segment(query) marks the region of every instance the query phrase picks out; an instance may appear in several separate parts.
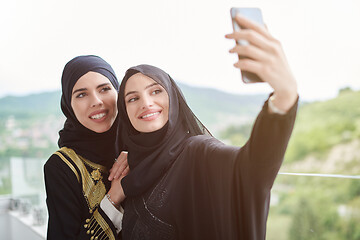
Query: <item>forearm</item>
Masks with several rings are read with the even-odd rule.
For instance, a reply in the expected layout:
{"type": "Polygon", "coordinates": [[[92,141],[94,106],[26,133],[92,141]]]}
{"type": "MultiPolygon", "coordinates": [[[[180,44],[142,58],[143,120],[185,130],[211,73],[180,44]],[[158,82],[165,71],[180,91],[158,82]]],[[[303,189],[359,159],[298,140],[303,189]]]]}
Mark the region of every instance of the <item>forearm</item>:
{"type": "Polygon", "coordinates": [[[265,103],[263,108],[256,120],[249,140],[246,147],[248,152],[250,164],[255,165],[266,165],[270,164],[276,168],[280,167],[287,147],[288,142],[292,132],[297,109],[297,98],[291,107],[287,111],[284,115],[274,114],[270,113],[268,106],[268,102],[265,103]]]}

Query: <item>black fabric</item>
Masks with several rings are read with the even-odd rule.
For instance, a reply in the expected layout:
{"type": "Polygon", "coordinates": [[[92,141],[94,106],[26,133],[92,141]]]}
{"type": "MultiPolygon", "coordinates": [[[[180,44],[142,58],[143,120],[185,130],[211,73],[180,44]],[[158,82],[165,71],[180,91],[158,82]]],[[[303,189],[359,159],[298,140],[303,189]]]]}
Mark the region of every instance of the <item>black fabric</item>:
{"type": "Polygon", "coordinates": [[[289,138],[291,134],[296,114],[297,104],[285,115],[269,114],[266,102],[256,121],[249,140],[243,147],[228,146],[213,137],[201,135],[188,138],[184,144],[184,149],[160,181],[140,196],[127,198],[124,210],[122,233],[123,239],[150,240],[160,239],[205,240],[264,240],[266,236],[266,224],[269,211],[270,193],[273,184],[282,162],[289,138]]]}
{"type": "MultiPolygon", "coordinates": [[[[47,233],[47,240],[60,240],[69,239],[87,240],[92,238],[93,234],[87,234],[87,229],[83,227],[87,224],[86,219],[90,219],[93,213],[89,213],[89,207],[84,197],[82,187],[79,183],[74,173],[58,155],[52,155],[45,164],[44,169],[44,174],[47,197],[46,201],[49,215],[47,233]]],[[[98,210],[102,217],[106,222],[115,236],[117,235],[115,227],[112,222],[102,210],[99,206],[98,210]]],[[[103,181],[108,192],[111,183],[107,180],[108,175],[106,172],[103,176],[103,181]]],[[[119,235],[117,239],[121,239],[119,235]]],[[[101,232],[97,232],[99,235],[101,232]]]]}
{"type": "MultiPolygon", "coordinates": [[[[171,164],[144,193],[133,196],[128,196],[125,204],[122,231],[123,239],[149,240],[162,239],[207,240],[211,239],[250,240],[264,240],[266,233],[266,223],[269,211],[270,193],[273,184],[282,162],[288,142],[292,132],[297,109],[297,102],[286,115],[270,114],[266,102],[256,120],[249,141],[242,147],[227,146],[213,137],[200,134],[189,134],[181,140],[181,148],[178,152],[175,159],[171,159],[171,164]]],[[[142,157],[145,161],[148,156],[152,156],[152,152],[143,152],[142,157]]],[[[137,149],[129,147],[129,156],[136,153],[137,149]]],[[[157,146],[152,151],[167,149],[163,146],[157,146]]],[[[126,145],[130,142],[129,138],[122,135],[126,145]]],[[[137,175],[139,183],[141,181],[142,175],[137,175]]],[[[157,154],[158,158],[169,156],[157,154]]],[[[179,119],[185,119],[180,112],[179,119]]],[[[170,115],[173,107],[170,103],[170,115]]],[[[167,159],[156,160],[167,162],[167,159]]],[[[121,94],[118,98],[124,100],[121,94]]],[[[132,171],[138,170],[136,166],[132,171]]],[[[168,141],[162,144],[167,145],[168,141]]]]}
{"type": "MultiPolygon", "coordinates": [[[[74,150],[79,155],[93,162],[110,168],[118,154],[117,147],[122,144],[116,144],[116,139],[118,120],[116,120],[110,130],[104,133],[96,133],[84,127],[76,118],[71,106],[71,96],[72,90],[78,79],[89,71],[98,72],[108,78],[117,91],[119,86],[114,72],[110,65],[98,56],[80,56],[73,59],[67,63],[64,69],[62,79],[62,90],[61,107],[64,114],[67,118],[63,128],[59,133],[59,147],[65,146],[74,150]]],[[[87,223],[85,219],[89,219],[93,216],[94,212],[90,213],[88,204],[84,196],[82,186],[82,182],[79,183],[74,173],[68,165],[57,155],[53,154],[47,161],[44,167],[44,173],[46,192],[47,197],[46,201],[49,215],[47,239],[55,240],[72,239],[90,239],[94,235],[86,233],[88,230],[84,227],[87,223]]],[[[99,206],[96,209],[104,220],[116,237],[115,226],[99,206]]],[[[102,173],[102,180],[105,185],[107,192],[111,186],[108,180],[108,172],[102,173]]],[[[72,163],[80,176],[82,174],[69,157],[67,160],[72,163]]],[[[86,170],[91,174],[93,170],[86,166],[86,170]]]]}
{"type": "Polygon", "coordinates": [[[202,134],[210,134],[203,124],[197,119],[188,106],[180,90],[172,78],[166,73],[160,69],[149,65],[139,65],[128,70],[125,75],[120,86],[118,101],[119,116],[123,121],[119,129],[123,141],[128,151],[128,161],[130,169],[130,173],[122,179],[122,184],[126,197],[135,196],[144,192],[158,180],[162,176],[177,157],[182,150],[184,141],[190,136],[202,134]],[[169,120],[162,130],[151,133],[139,133],[133,128],[127,115],[124,98],[125,85],[128,79],[133,75],[139,72],[151,78],[158,83],[165,89],[169,96],[169,120]],[[153,140],[158,139],[158,141],[153,140]]]}
{"type": "Polygon", "coordinates": [[[117,117],[111,129],[104,133],[97,133],[84,127],[76,118],[71,105],[71,97],[73,88],[79,78],[90,71],[99,73],[108,78],[118,92],[119,86],[115,73],[110,65],[100,57],[91,55],[90,55],[76,57],[67,63],[64,68],[61,81],[62,83],[61,109],[66,117],[66,120],[63,128],[59,133],[60,137],[58,143],[59,147],[65,146],[73,149],[80,155],[95,163],[96,163],[110,167],[114,160],[119,154],[119,148],[122,144],[115,144],[118,124],[118,119],[117,117]]]}

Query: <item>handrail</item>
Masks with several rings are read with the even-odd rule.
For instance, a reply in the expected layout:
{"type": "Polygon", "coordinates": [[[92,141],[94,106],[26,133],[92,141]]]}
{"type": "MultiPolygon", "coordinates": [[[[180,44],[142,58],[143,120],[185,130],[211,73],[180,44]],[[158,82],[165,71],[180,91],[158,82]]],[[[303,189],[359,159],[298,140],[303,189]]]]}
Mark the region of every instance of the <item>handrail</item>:
{"type": "Polygon", "coordinates": [[[360,179],[360,175],[350,175],[334,174],[330,174],[312,173],[298,173],[282,172],[277,173],[280,175],[287,175],[304,176],[321,177],[339,178],[356,179],[360,179]]]}

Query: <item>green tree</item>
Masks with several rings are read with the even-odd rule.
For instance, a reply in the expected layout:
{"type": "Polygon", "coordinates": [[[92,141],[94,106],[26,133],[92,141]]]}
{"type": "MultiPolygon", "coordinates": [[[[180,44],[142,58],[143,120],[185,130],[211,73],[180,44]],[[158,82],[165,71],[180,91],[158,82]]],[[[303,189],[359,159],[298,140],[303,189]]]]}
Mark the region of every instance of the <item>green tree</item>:
{"type": "Polygon", "coordinates": [[[320,240],[319,235],[317,231],[319,223],[314,211],[314,210],[308,201],[309,200],[302,198],[304,199],[300,199],[297,209],[294,215],[293,216],[293,221],[291,226],[290,229],[289,239],[292,240],[320,240]]]}

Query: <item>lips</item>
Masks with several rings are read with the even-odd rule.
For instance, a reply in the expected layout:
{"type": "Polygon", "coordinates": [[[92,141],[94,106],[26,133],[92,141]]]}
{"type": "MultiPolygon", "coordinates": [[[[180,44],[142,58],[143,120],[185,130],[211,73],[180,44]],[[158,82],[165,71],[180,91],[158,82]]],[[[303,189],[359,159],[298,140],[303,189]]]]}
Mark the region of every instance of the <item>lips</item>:
{"type": "Polygon", "coordinates": [[[108,111],[106,110],[97,110],[99,111],[92,112],[89,116],[89,118],[96,121],[100,121],[105,118],[108,113],[108,111]]]}
{"type": "Polygon", "coordinates": [[[140,114],[141,115],[137,118],[144,120],[151,120],[155,119],[160,115],[162,111],[160,110],[149,110],[147,111],[146,111],[140,114]]]}
{"type": "Polygon", "coordinates": [[[107,114],[103,113],[99,113],[101,114],[97,114],[90,117],[92,119],[99,119],[105,116],[107,114]]]}

